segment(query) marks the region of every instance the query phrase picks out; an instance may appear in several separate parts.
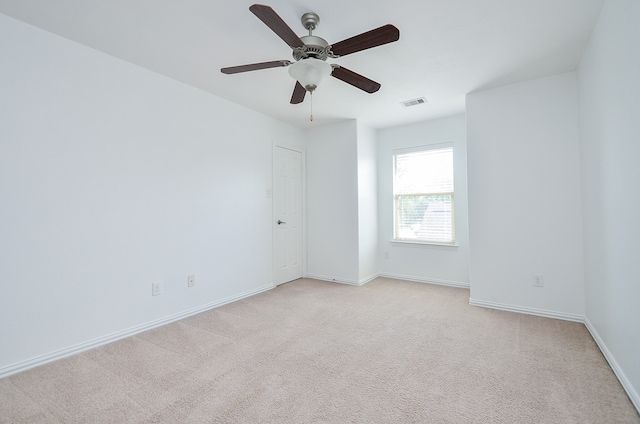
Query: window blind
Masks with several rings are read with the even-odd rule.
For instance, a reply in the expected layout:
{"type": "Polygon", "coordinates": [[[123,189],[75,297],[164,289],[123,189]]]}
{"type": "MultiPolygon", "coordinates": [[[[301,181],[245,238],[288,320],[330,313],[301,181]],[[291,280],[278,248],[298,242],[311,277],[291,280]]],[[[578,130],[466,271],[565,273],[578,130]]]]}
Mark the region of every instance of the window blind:
{"type": "Polygon", "coordinates": [[[394,155],[394,182],[393,186],[395,211],[394,216],[394,239],[399,240],[446,243],[455,243],[454,222],[454,190],[453,147],[437,148],[426,148],[423,150],[394,155]]]}

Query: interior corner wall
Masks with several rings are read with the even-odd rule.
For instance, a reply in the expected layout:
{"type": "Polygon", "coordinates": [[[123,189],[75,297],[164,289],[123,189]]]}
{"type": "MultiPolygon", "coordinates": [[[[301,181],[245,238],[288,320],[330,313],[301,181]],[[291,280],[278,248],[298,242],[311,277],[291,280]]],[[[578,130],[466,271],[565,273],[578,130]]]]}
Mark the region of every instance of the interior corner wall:
{"type": "Polygon", "coordinates": [[[272,182],[272,139],[304,140],[304,132],[217,97],[7,17],[0,14],[0,260],[0,375],[88,346],[185,313],[234,299],[272,287],[272,204],[266,193],[272,182]],[[162,280],[162,295],[152,296],[151,283],[162,280]],[[196,287],[187,288],[187,275],[196,275],[196,287]]]}
{"type": "Polygon", "coordinates": [[[357,122],[353,120],[307,130],[306,163],[306,216],[307,252],[306,275],[309,277],[355,285],[359,283],[358,171],[357,134],[357,122]]]}
{"type": "Polygon", "coordinates": [[[467,192],[467,155],[465,114],[445,118],[378,130],[378,150],[377,154],[378,166],[378,214],[379,218],[378,237],[378,253],[380,274],[385,276],[411,280],[467,287],[469,283],[467,192]],[[391,242],[393,235],[393,150],[446,142],[452,142],[454,147],[455,226],[457,247],[395,243],[391,242]],[[388,251],[388,259],[384,258],[388,251]]]}
{"type": "Polygon", "coordinates": [[[640,411],[640,262],[640,197],[638,187],[640,180],[640,142],[640,2],[633,0],[606,1],[578,69],[578,91],[580,119],[580,147],[581,157],[586,298],[586,322],[636,407],[640,411]]]}
{"type": "Polygon", "coordinates": [[[378,227],[377,170],[377,147],[375,130],[358,122],[357,129],[358,207],[358,239],[359,261],[359,283],[364,283],[378,276],[378,242],[377,231],[378,227]]]}
{"type": "Polygon", "coordinates": [[[467,94],[467,117],[471,304],[517,310],[581,321],[584,314],[584,296],[582,222],[578,133],[577,86],[575,72],[467,94]],[[543,275],[543,288],[533,286],[533,274],[543,275]]]}

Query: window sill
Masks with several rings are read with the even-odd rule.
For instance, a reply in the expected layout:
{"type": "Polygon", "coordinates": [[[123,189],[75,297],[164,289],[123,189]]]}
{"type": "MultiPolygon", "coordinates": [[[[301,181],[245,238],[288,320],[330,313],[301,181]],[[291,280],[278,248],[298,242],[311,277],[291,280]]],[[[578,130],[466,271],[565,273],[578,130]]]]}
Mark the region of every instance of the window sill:
{"type": "Polygon", "coordinates": [[[417,241],[403,240],[392,240],[389,241],[393,245],[412,247],[439,248],[449,250],[454,250],[458,249],[459,245],[457,244],[442,243],[430,242],[417,241]]]}

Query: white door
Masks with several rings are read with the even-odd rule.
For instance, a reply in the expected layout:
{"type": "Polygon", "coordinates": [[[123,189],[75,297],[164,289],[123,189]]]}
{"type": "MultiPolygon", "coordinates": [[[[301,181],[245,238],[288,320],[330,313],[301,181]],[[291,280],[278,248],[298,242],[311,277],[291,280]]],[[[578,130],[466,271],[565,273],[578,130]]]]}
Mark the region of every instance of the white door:
{"type": "Polygon", "coordinates": [[[274,152],[274,204],[275,260],[274,281],[277,285],[303,277],[302,260],[302,249],[303,245],[302,230],[302,153],[300,152],[276,146],[274,152]]]}

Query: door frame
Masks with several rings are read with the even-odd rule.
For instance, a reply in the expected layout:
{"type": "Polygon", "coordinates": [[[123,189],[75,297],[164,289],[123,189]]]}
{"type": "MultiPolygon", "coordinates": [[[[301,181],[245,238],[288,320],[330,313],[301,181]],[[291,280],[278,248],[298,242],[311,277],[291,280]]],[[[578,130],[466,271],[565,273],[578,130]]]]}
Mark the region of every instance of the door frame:
{"type": "Polygon", "coordinates": [[[276,223],[275,225],[276,214],[274,190],[276,177],[276,168],[275,164],[276,156],[276,148],[282,148],[301,153],[301,203],[302,250],[301,254],[302,266],[302,275],[303,279],[307,276],[306,243],[307,236],[306,231],[307,227],[306,216],[306,150],[303,142],[276,140],[272,140],[272,152],[271,165],[272,169],[271,184],[272,216],[271,214],[272,237],[272,255],[271,282],[272,286],[276,287],[275,273],[276,259],[276,223]]]}

